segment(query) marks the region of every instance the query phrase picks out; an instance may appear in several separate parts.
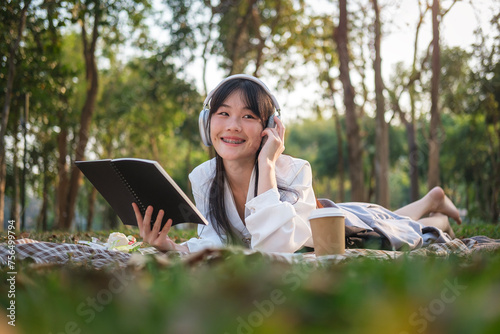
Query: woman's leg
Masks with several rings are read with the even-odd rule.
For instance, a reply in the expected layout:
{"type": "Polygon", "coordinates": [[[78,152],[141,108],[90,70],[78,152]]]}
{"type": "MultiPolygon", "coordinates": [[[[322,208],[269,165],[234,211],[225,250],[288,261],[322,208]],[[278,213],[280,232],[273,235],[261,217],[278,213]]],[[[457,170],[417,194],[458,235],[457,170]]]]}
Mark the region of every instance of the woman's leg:
{"type": "MultiPolygon", "coordinates": [[[[449,198],[445,194],[442,188],[438,187],[433,187],[424,197],[419,200],[409,204],[395,211],[397,214],[410,217],[411,219],[419,221],[425,216],[434,213],[439,213],[455,220],[459,224],[461,224],[461,219],[458,210],[449,198]]],[[[428,217],[432,219],[436,217],[428,217]]],[[[443,218],[439,218],[440,221],[443,218]]]]}
{"type": "Polygon", "coordinates": [[[447,216],[443,214],[439,213],[435,213],[430,216],[431,217],[422,218],[418,220],[421,223],[426,226],[431,226],[436,227],[447,233],[453,239],[455,239],[455,234],[450,224],[447,216]]]}

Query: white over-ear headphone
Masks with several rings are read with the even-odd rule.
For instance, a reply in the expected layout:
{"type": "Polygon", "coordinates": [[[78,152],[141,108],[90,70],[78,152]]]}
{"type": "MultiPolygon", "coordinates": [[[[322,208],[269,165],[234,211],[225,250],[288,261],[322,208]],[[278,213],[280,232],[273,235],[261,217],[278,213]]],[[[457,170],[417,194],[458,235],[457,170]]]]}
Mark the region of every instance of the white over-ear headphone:
{"type": "Polygon", "coordinates": [[[219,83],[207,96],[204,102],[202,111],[200,112],[199,121],[199,128],[202,141],[206,146],[211,146],[212,144],[210,137],[210,130],[209,117],[210,111],[209,104],[211,99],[213,95],[221,85],[228,81],[235,79],[244,79],[252,81],[256,83],[263,88],[270,97],[273,103],[276,110],[274,114],[269,117],[266,127],[275,127],[274,117],[275,115],[279,117],[280,111],[280,107],[276,99],[264,83],[256,77],[244,74],[237,74],[228,77],[219,83]]]}

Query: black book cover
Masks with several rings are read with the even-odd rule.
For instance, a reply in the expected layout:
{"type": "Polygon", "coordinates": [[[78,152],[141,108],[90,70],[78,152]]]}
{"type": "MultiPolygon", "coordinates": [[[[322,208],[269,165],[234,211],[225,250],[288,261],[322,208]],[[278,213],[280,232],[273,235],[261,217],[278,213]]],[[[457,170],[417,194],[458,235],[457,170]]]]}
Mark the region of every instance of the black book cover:
{"type": "Polygon", "coordinates": [[[174,181],[156,161],[131,158],[122,158],[124,159],[85,161],[76,161],[75,164],[96,188],[117,214],[124,224],[137,226],[135,215],[132,205],[132,201],[138,205],[143,216],[148,205],[153,206],[152,225],[156,220],[156,216],[162,208],[165,212],[161,227],[171,218],[174,225],[187,222],[208,225],[207,221],[191,201],[174,181]]]}

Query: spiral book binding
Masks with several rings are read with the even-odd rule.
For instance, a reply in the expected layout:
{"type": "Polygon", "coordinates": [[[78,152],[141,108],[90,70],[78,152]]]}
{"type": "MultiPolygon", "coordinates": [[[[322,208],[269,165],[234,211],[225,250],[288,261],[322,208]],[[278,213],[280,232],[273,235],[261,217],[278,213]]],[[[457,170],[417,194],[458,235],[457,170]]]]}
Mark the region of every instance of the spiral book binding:
{"type": "Polygon", "coordinates": [[[111,165],[113,169],[117,174],[120,178],[123,183],[124,183],[131,194],[134,198],[136,203],[139,207],[140,210],[143,215],[145,214],[146,208],[145,206],[136,193],[119,170],[112,162],[111,165]]]}

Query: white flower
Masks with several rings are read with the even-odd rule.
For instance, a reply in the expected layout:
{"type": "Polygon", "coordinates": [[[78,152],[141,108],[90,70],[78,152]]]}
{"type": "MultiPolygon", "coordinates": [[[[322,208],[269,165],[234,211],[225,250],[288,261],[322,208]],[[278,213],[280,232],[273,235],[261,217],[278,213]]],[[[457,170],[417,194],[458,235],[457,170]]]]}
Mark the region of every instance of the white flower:
{"type": "Polygon", "coordinates": [[[108,249],[109,249],[121,246],[125,246],[129,245],[129,241],[127,237],[123,233],[119,232],[113,232],[109,235],[107,243],[108,245],[108,249]]]}

